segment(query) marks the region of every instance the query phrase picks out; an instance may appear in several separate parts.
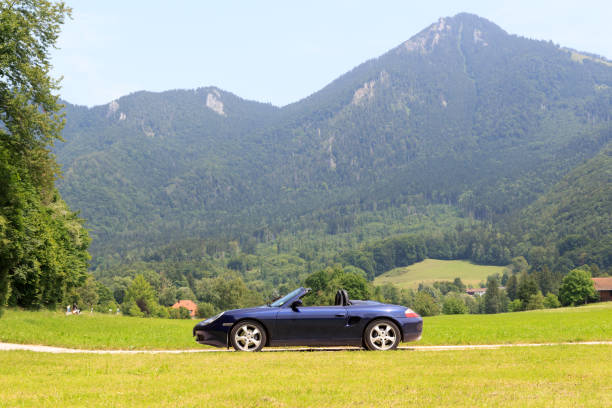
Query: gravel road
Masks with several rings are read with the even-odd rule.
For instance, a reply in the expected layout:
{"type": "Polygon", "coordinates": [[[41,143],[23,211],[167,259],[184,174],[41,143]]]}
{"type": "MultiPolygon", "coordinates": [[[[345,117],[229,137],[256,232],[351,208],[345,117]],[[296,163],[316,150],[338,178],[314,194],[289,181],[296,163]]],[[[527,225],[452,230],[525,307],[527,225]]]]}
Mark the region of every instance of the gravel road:
{"type": "MultiPolygon", "coordinates": [[[[95,350],[77,349],[58,347],[39,345],[30,345],[6,343],[0,343],[0,351],[20,350],[45,353],[84,354],[170,354],[224,352],[233,352],[233,350],[221,348],[217,349],[208,348],[181,350],[95,350]]],[[[513,344],[471,345],[447,345],[425,346],[401,346],[397,348],[401,350],[418,351],[440,351],[463,350],[496,349],[511,347],[533,347],[567,345],[612,345],[612,341],[593,341],[589,342],[559,343],[513,344]]],[[[302,352],[325,351],[340,351],[353,350],[357,351],[362,349],[355,347],[336,347],[306,348],[266,348],[262,352],[278,352],[285,351],[302,352]]]]}

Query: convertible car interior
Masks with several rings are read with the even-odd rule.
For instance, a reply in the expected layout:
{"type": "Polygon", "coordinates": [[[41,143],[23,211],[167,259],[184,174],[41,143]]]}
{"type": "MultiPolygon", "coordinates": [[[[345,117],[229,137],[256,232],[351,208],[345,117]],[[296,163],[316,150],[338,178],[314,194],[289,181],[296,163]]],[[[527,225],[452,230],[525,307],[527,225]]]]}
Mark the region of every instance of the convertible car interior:
{"type": "Polygon", "coordinates": [[[343,289],[339,289],[341,290],[338,290],[335,296],[335,306],[347,306],[351,305],[351,303],[349,299],[347,291],[343,289]]]}

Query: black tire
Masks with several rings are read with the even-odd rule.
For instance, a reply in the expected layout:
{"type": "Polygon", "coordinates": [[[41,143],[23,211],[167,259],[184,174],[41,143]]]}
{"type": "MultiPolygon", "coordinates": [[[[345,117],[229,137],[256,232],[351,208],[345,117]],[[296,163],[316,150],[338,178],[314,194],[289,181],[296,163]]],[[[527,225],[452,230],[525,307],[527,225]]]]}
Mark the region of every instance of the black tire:
{"type": "Polygon", "coordinates": [[[258,322],[251,320],[243,320],[234,325],[230,333],[230,342],[233,348],[237,351],[256,352],[261,350],[265,345],[267,341],[267,336],[264,327],[258,322]]]}
{"type": "Polygon", "coordinates": [[[368,324],[363,335],[363,342],[367,350],[373,350],[380,351],[393,350],[397,348],[401,340],[401,333],[397,325],[393,321],[386,319],[376,319],[368,324]]]}

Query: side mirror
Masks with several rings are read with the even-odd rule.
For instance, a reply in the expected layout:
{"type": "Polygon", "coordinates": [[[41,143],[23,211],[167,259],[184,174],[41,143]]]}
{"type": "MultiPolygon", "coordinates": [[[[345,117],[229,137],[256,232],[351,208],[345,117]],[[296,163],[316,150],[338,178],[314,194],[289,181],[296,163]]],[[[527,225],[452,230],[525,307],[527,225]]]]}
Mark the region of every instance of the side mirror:
{"type": "Polygon", "coordinates": [[[293,302],[292,301],[291,308],[295,311],[297,311],[297,308],[301,306],[302,306],[303,303],[301,299],[298,299],[293,302]]]}

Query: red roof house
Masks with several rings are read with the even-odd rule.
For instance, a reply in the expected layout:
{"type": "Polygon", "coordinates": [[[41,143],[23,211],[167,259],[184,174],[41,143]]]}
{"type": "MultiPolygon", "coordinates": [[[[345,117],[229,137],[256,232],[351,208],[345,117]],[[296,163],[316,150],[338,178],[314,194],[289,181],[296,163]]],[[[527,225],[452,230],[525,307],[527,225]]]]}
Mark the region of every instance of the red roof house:
{"type": "Polygon", "coordinates": [[[595,289],[599,294],[600,301],[612,301],[612,277],[605,277],[601,278],[592,278],[594,285],[595,289]]]}
{"type": "Polygon", "coordinates": [[[482,296],[486,293],[487,289],[488,288],[468,288],[467,290],[466,288],[466,293],[473,296],[482,296]]]}
{"type": "Polygon", "coordinates": [[[183,307],[189,310],[191,318],[195,316],[197,311],[197,305],[191,300],[180,300],[173,305],[172,304],[172,308],[178,309],[181,307],[183,307]]]}

